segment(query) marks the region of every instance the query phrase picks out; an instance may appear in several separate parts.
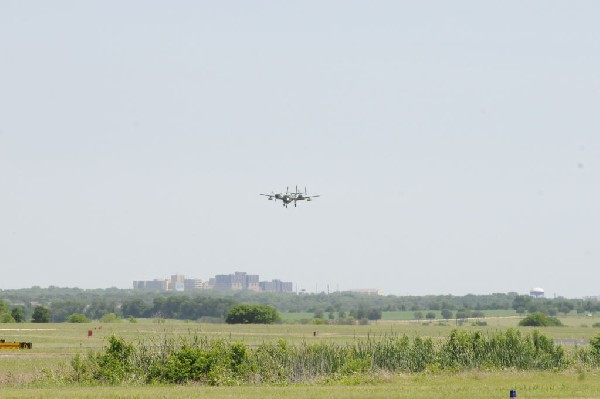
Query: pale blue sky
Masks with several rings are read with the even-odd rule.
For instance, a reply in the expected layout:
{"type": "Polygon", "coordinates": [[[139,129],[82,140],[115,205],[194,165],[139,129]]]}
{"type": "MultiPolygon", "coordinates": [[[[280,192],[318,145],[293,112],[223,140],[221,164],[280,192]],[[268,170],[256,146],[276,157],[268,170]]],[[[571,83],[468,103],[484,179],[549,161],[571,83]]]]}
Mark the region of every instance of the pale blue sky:
{"type": "Polygon", "coordinates": [[[3,272],[0,288],[39,286],[130,287],[133,280],[160,278],[176,273],[204,279],[217,274],[243,271],[293,282],[309,291],[375,287],[392,294],[455,294],[527,291],[534,286],[569,298],[600,294],[600,23],[600,3],[592,1],[238,1],[5,1],[0,2],[0,267],[3,272]],[[287,210],[257,195],[297,184],[323,197],[287,210]]]}

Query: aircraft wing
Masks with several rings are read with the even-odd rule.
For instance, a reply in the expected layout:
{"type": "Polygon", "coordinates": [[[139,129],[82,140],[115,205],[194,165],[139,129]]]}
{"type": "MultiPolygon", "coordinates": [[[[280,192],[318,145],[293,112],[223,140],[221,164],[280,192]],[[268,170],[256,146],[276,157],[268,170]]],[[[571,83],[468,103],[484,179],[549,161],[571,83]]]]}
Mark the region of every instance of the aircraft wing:
{"type": "Polygon", "coordinates": [[[269,200],[276,199],[274,200],[281,199],[281,198],[280,194],[273,193],[269,194],[262,193],[258,194],[262,196],[267,196],[269,200]]]}

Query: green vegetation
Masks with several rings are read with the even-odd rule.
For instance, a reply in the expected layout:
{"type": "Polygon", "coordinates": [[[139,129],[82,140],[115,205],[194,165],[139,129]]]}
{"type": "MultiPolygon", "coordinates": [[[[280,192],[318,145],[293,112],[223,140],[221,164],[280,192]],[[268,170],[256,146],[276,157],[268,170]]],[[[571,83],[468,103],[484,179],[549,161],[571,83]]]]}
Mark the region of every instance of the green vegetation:
{"type": "Polygon", "coordinates": [[[74,382],[94,382],[106,384],[137,383],[185,383],[194,382],[211,385],[232,385],[262,383],[275,384],[290,384],[330,379],[337,380],[359,375],[377,375],[389,373],[410,373],[481,370],[562,370],[576,366],[597,367],[600,363],[600,335],[592,340],[590,347],[580,348],[567,353],[562,346],[554,344],[552,339],[535,330],[530,334],[523,335],[516,329],[486,334],[476,331],[453,330],[447,338],[440,340],[429,338],[401,336],[388,336],[378,339],[360,339],[343,344],[319,342],[292,345],[282,339],[261,344],[255,347],[224,339],[211,339],[197,335],[182,336],[177,339],[165,338],[161,341],[130,343],[119,337],[110,336],[107,347],[100,351],[92,352],[85,356],[76,355],[71,363],[72,369],[60,375],[59,379],[74,382]]]}
{"type": "MultiPolygon", "coordinates": [[[[371,296],[348,292],[335,292],[330,294],[258,293],[245,291],[227,292],[215,290],[200,290],[185,292],[167,292],[118,289],[114,288],[89,290],[74,288],[51,287],[47,288],[34,287],[16,290],[0,290],[0,321],[9,322],[17,321],[11,311],[19,307],[23,321],[31,320],[35,306],[42,306],[49,310],[52,322],[64,322],[71,314],[80,313],[92,320],[99,320],[105,315],[113,313],[119,318],[157,318],[187,320],[210,320],[214,322],[223,322],[230,308],[239,304],[274,306],[281,314],[304,313],[311,315],[298,319],[309,322],[313,319],[321,319],[322,323],[339,324],[368,323],[368,321],[417,319],[428,320],[460,320],[507,315],[542,313],[552,316],[593,314],[600,311],[600,302],[560,298],[533,298],[515,293],[496,293],[488,295],[467,295],[463,296],[441,295],[417,296],[371,296]]],[[[291,320],[286,315],[283,320],[291,320]]]]}
{"type": "Polygon", "coordinates": [[[77,313],[73,313],[68,317],[66,321],[70,323],[89,323],[92,321],[84,315],[85,314],[77,313]]]}
{"type": "MultiPolygon", "coordinates": [[[[461,398],[466,397],[487,398],[508,397],[508,389],[517,388],[520,397],[536,398],[600,398],[600,380],[598,356],[600,338],[597,330],[581,327],[586,322],[591,325],[588,316],[560,318],[565,327],[545,327],[537,337],[532,327],[517,327],[519,319],[514,317],[486,318],[488,326],[476,327],[470,322],[457,328],[454,321],[440,326],[436,320],[426,325],[416,321],[379,322],[368,325],[238,324],[212,324],[171,320],[158,323],[153,319],[137,319],[137,323],[89,324],[53,323],[38,325],[29,323],[17,326],[5,326],[1,339],[33,342],[33,349],[0,357],[0,396],[4,398],[80,398],[128,397],[145,398],[158,397],[185,398],[202,396],[208,398],[257,397],[261,391],[261,398],[289,397],[412,398],[461,398]],[[482,364],[476,368],[463,370],[435,363],[421,372],[387,372],[360,362],[350,363],[336,373],[316,377],[307,384],[274,384],[249,378],[241,387],[203,387],[203,384],[230,384],[232,380],[214,381],[200,379],[201,383],[166,385],[157,381],[153,384],[109,385],[96,380],[75,382],[71,361],[78,353],[83,365],[89,353],[106,354],[112,335],[123,341],[125,347],[133,345],[136,356],[143,352],[177,353],[186,341],[192,349],[194,337],[207,343],[219,342],[224,345],[233,343],[247,348],[245,357],[250,357],[260,347],[278,349],[271,353],[281,354],[278,345],[282,339],[290,352],[300,352],[299,348],[313,349],[312,359],[326,360],[326,355],[344,352],[346,347],[367,348],[384,347],[382,343],[408,338],[410,345],[419,337],[423,343],[431,339],[436,353],[442,353],[443,346],[458,348],[454,351],[464,364],[482,364]],[[495,368],[481,362],[473,349],[475,343],[488,341],[500,331],[506,337],[509,330],[520,335],[525,348],[547,347],[552,343],[553,351],[541,349],[539,354],[547,353],[537,363],[552,362],[552,353],[562,350],[563,367],[544,371],[526,371],[513,368],[495,368]],[[485,339],[475,339],[477,333],[485,339]],[[455,330],[453,344],[449,344],[455,330]],[[93,331],[93,336],[88,337],[88,331],[93,331]]],[[[524,362],[527,350],[514,356],[524,362]]],[[[378,358],[394,358],[387,351],[378,358]]],[[[114,345],[111,354],[120,352],[114,345]]],[[[308,362],[307,369],[317,367],[308,362]]],[[[510,340],[495,340],[507,344],[510,340]]],[[[173,370],[172,376],[182,376],[173,370]]],[[[191,357],[181,356],[182,362],[191,357]]]]}
{"type": "Polygon", "coordinates": [[[4,301],[0,300],[0,323],[9,323],[14,322],[16,321],[11,311],[7,305],[4,301]]]}
{"type": "Polygon", "coordinates": [[[273,307],[265,305],[251,305],[241,304],[232,306],[229,310],[226,319],[226,323],[231,324],[272,324],[280,320],[280,316],[276,309],[273,307]]]}
{"type": "Polygon", "coordinates": [[[90,399],[121,398],[153,399],[157,398],[184,399],[194,398],[215,399],[243,398],[248,399],[295,399],[318,398],[379,399],[463,399],[467,398],[488,399],[508,398],[510,389],[516,389],[519,398],[544,399],[568,398],[573,399],[600,399],[600,372],[594,371],[577,373],[567,372],[516,372],[511,370],[493,372],[438,373],[387,376],[364,378],[350,376],[336,381],[325,381],[321,384],[263,385],[225,386],[219,387],[194,384],[180,385],[141,385],[91,386],[83,384],[58,385],[41,383],[0,387],[0,396],[4,399],[28,399],[32,398],[57,399],[90,399]]]}
{"type": "Polygon", "coordinates": [[[35,323],[49,323],[51,319],[51,315],[49,310],[46,308],[42,306],[36,306],[33,312],[32,317],[32,322],[35,323]]]}
{"type": "Polygon", "coordinates": [[[12,319],[13,317],[14,322],[19,323],[25,322],[25,316],[24,311],[22,307],[16,307],[12,309],[11,313],[12,319]]]}
{"type": "Polygon", "coordinates": [[[600,397],[600,382],[594,383],[600,364],[600,334],[594,336],[599,323],[593,319],[600,303],[563,299],[529,298],[512,293],[479,296],[373,297],[347,293],[319,294],[271,294],[207,292],[182,293],[144,292],[129,290],[82,290],[51,287],[47,289],[0,290],[0,320],[9,323],[33,320],[47,325],[26,324],[5,328],[0,339],[33,342],[34,350],[0,358],[0,397],[196,397],[201,391],[203,397],[257,396],[261,392],[261,398],[282,396],[281,389],[296,397],[445,397],[504,397],[513,386],[520,390],[520,397],[600,397]],[[268,305],[280,312],[282,322],[273,324],[223,324],[230,310],[241,304],[247,306],[268,305]],[[545,318],[559,317],[564,327],[543,327],[543,335],[530,327],[519,327],[520,320],[535,313],[543,314],[545,318]],[[79,320],[100,320],[90,324],[66,323],[76,313],[79,320]],[[206,392],[204,385],[228,385],[225,391],[217,386],[206,392]],[[454,379],[460,379],[471,388],[455,385],[454,379]],[[131,388],[121,385],[133,383],[131,388]]]}
{"type": "Polygon", "coordinates": [[[529,315],[519,322],[520,327],[521,326],[546,327],[553,326],[563,326],[562,322],[558,319],[554,317],[550,317],[542,313],[534,313],[529,315]]]}
{"type": "Polygon", "coordinates": [[[110,323],[121,322],[122,320],[114,313],[109,313],[102,316],[99,321],[105,323],[110,323]]]}

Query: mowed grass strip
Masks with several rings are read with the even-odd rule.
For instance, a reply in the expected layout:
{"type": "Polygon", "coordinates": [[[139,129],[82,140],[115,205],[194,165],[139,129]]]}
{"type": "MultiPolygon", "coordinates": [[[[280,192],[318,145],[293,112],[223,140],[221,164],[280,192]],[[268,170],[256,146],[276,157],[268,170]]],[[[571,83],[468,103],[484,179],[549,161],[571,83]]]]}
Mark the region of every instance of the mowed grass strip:
{"type": "Polygon", "coordinates": [[[332,383],[321,383],[284,386],[261,386],[209,387],[197,385],[173,386],[119,386],[115,387],[73,386],[39,386],[0,387],[0,398],[59,398],[63,399],[76,398],[166,398],[173,399],[194,398],[215,399],[236,398],[255,399],[312,399],[342,398],[381,399],[385,398],[412,399],[463,399],[467,398],[488,399],[508,398],[510,389],[516,389],[518,397],[527,399],[600,398],[600,375],[597,371],[592,373],[516,372],[497,372],[491,373],[470,372],[461,374],[409,375],[381,376],[370,381],[349,379],[332,383]]]}

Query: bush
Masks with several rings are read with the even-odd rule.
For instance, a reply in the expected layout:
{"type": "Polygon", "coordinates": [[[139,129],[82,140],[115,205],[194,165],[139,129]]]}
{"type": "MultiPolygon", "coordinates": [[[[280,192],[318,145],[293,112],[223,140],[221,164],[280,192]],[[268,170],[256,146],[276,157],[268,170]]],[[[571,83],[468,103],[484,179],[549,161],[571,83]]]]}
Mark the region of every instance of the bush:
{"type": "Polygon", "coordinates": [[[540,327],[559,326],[563,326],[562,322],[558,319],[554,317],[550,317],[542,313],[534,313],[529,315],[523,319],[519,322],[519,326],[535,326],[540,327]]]}
{"type": "MultiPolygon", "coordinates": [[[[349,375],[365,375],[377,372],[410,372],[514,369],[521,370],[558,370],[575,363],[568,359],[561,345],[555,346],[553,340],[536,331],[522,337],[520,330],[510,329],[503,332],[487,334],[477,331],[453,330],[448,338],[439,341],[424,337],[391,336],[375,339],[359,339],[343,344],[332,342],[316,342],[291,345],[282,340],[252,346],[220,339],[213,340],[195,335],[176,338],[166,338],[161,342],[139,343],[134,345],[114,336],[108,338],[108,345],[103,350],[75,356],[71,362],[70,381],[115,384],[133,383],[162,384],[176,383],[180,384],[195,383],[214,385],[235,385],[247,383],[285,384],[319,380],[323,378],[342,378],[349,375]]],[[[590,340],[591,346],[580,359],[586,364],[593,365],[600,357],[600,335],[590,340]]]]}
{"type": "Polygon", "coordinates": [[[66,321],[70,323],[89,323],[92,321],[84,315],[79,313],[73,313],[68,317],[66,321]]]}
{"type": "Polygon", "coordinates": [[[253,305],[241,304],[231,307],[229,310],[225,321],[229,324],[271,324],[280,320],[280,316],[277,310],[271,306],[263,305],[253,305]]]}
{"type": "Polygon", "coordinates": [[[12,313],[4,313],[0,314],[0,323],[14,323],[15,321],[15,320],[11,314],[12,313]]]}
{"type": "Polygon", "coordinates": [[[451,310],[447,309],[442,309],[441,314],[443,319],[452,319],[453,317],[453,312],[451,310]]]}
{"type": "Polygon", "coordinates": [[[592,338],[591,338],[589,342],[592,352],[597,355],[600,356],[600,334],[599,334],[592,338]]]}

